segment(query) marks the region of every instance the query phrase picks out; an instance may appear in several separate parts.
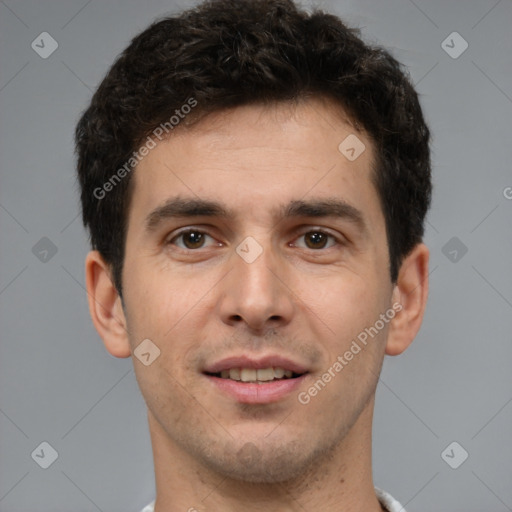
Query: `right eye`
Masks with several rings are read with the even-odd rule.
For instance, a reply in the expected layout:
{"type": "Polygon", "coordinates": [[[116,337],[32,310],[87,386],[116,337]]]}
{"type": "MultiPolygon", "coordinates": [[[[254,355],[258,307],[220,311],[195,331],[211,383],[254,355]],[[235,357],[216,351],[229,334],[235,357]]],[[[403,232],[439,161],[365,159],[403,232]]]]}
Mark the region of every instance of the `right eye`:
{"type": "Polygon", "coordinates": [[[167,243],[167,245],[175,245],[183,250],[194,250],[199,249],[204,247],[204,244],[207,237],[215,240],[211,236],[204,232],[198,229],[194,228],[188,228],[173,236],[167,243]],[[182,241],[182,245],[175,243],[178,239],[182,241]]]}

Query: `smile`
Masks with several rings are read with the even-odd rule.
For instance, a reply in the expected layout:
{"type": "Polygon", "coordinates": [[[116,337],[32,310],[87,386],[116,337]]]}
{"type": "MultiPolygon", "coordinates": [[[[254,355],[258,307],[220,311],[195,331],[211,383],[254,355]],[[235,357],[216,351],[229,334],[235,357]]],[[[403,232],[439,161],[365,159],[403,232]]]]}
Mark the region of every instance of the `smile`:
{"type": "Polygon", "coordinates": [[[302,374],[291,372],[293,371],[279,367],[269,367],[261,369],[249,368],[232,368],[223,370],[220,372],[212,374],[213,376],[246,383],[263,383],[278,380],[288,379],[300,377],[302,374]]]}

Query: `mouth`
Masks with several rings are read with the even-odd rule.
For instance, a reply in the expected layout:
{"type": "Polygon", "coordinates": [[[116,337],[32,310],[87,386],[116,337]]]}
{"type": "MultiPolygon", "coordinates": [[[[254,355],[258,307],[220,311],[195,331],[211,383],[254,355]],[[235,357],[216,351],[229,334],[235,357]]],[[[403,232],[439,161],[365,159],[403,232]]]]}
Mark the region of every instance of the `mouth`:
{"type": "Polygon", "coordinates": [[[277,356],[272,356],[261,359],[254,359],[243,356],[225,359],[206,368],[203,373],[217,390],[240,403],[251,404],[262,404],[276,402],[282,400],[299,386],[309,373],[305,367],[288,359],[277,356]]]}
{"type": "Polygon", "coordinates": [[[206,375],[223,379],[227,379],[243,383],[253,383],[262,384],[275,381],[298,378],[308,372],[300,373],[296,373],[291,370],[280,367],[271,367],[259,369],[249,367],[247,368],[234,367],[213,373],[209,372],[205,372],[206,375]]]}

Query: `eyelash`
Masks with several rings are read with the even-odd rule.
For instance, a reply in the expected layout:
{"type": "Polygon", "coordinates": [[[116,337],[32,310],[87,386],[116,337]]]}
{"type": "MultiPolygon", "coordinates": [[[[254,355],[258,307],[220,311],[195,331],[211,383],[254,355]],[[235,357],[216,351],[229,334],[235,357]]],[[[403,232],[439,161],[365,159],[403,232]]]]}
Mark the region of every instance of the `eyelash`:
{"type": "MultiPolygon", "coordinates": [[[[299,235],[299,238],[312,233],[319,233],[325,235],[336,242],[334,245],[326,248],[322,247],[318,249],[308,249],[310,250],[316,252],[329,249],[335,246],[340,246],[344,243],[334,235],[322,229],[318,228],[313,228],[306,231],[299,235]]],[[[214,238],[205,231],[200,229],[192,228],[186,228],[174,236],[166,242],[166,245],[175,245],[174,242],[185,235],[192,233],[197,233],[211,237],[209,238],[214,238]]],[[[205,248],[200,246],[198,249],[190,249],[178,247],[181,250],[187,252],[195,252],[205,248]]]]}

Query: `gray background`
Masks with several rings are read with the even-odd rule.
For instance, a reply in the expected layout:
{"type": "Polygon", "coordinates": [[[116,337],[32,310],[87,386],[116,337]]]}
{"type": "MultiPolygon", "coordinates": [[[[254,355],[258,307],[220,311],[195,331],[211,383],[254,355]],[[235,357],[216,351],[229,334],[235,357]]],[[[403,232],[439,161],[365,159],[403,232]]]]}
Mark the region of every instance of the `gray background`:
{"type": "MultiPolygon", "coordinates": [[[[84,288],[84,258],[89,246],[78,213],[78,190],[74,175],[73,132],[76,121],[111,63],[132,37],[156,17],[192,5],[170,1],[0,0],[0,63],[1,153],[0,228],[1,237],[0,304],[2,331],[0,350],[0,511],[138,511],[154,497],[152,458],[144,405],[129,360],[118,360],[107,354],[90,321],[84,288]],[[47,469],[42,469],[31,454],[45,440],[58,452],[58,459],[47,469]],[[45,30],[58,42],[58,49],[45,60],[30,45],[45,30]]],[[[366,39],[385,45],[410,69],[433,134],[434,200],[425,238],[431,249],[431,292],[423,329],[409,350],[400,357],[386,359],[377,396],[374,433],[374,482],[397,497],[409,511],[512,511],[512,379],[511,375],[512,251],[512,140],[512,1],[334,0],[317,3],[362,29],[366,39]],[[457,59],[449,55],[441,44],[455,30],[470,44],[457,59]],[[440,455],[453,440],[460,444],[444,458],[455,464],[466,450],[470,457],[455,470],[440,455]]],[[[452,53],[460,51],[462,41],[447,39],[452,53]]]]}

